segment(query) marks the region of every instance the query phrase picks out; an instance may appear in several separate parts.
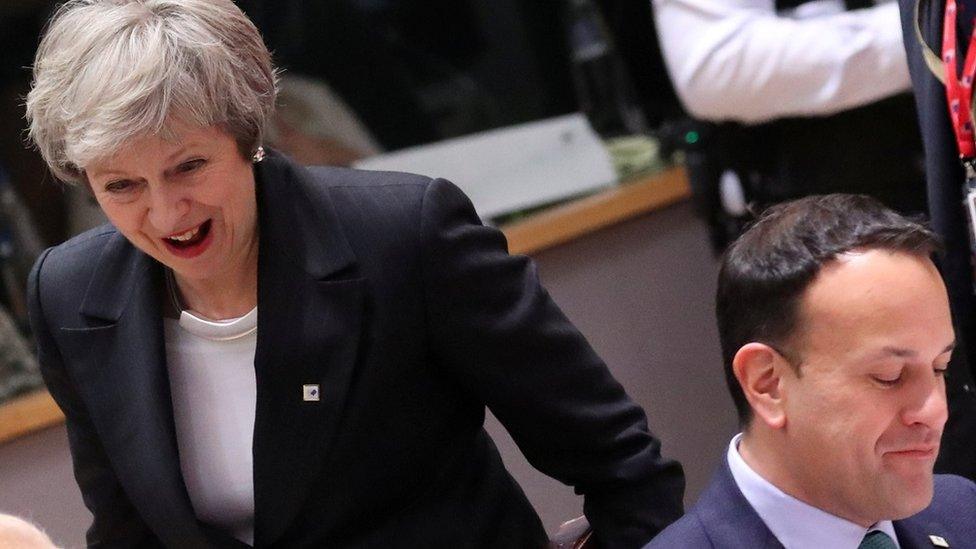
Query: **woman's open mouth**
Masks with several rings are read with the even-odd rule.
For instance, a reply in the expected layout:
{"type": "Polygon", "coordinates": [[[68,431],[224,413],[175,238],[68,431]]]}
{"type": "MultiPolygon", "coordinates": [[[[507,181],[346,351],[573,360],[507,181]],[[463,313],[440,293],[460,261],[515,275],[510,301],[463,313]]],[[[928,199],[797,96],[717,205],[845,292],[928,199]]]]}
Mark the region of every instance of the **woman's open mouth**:
{"type": "Polygon", "coordinates": [[[203,223],[193,228],[181,233],[171,235],[163,238],[162,240],[169,251],[175,255],[185,258],[191,258],[199,255],[204,252],[212,241],[211,232],[212,220],[208,220],[203,223]]]}

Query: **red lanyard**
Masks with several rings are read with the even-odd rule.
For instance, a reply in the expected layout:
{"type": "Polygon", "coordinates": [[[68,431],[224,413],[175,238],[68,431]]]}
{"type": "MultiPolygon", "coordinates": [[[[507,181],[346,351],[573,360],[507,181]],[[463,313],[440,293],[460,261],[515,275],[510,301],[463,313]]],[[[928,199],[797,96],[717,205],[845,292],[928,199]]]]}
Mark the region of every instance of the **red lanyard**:
{"type": "Polygon", "coordinates": [[[950,117],[952,122],[961,159],[967,160],[976,157],[976,145],[971,118],[971,110],[973,79],[976,72],[976,27],[974,27],[964,64],[962,78],[957,78],[957,65],[956,58],[957,36],[956,32],[957,10],[956,0],[946,0],[943,35],[942,59],[945,67],[946,89],[950,117]]]}

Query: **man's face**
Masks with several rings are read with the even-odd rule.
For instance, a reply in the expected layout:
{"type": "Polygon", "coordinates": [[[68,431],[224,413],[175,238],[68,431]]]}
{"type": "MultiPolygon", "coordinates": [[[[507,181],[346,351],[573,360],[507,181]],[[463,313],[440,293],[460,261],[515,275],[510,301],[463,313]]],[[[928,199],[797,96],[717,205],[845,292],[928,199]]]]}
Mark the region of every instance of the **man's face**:
{"type": "Polygon", "coordinates": [[[810,504],[865,526],[881,520],[905,518],[927,507],[932,497],[932,470],[947,414],[944,375],[954,341],[946,291],[938,273],[929,259],[909,254],[879,250],[848,252],[824,267],[801,298],[799,318],[791,354],[801,362],[798,376],[792,368],[781,379],[788,467],[793,486],[781,487],[810,504]]]}

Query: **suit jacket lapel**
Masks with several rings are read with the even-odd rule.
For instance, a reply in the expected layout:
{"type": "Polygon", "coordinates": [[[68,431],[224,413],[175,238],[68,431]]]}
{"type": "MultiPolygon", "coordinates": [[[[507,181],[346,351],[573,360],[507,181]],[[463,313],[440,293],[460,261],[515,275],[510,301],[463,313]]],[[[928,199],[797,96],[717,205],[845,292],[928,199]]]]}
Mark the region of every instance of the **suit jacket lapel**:
{"type": "Polygon", "coordinates": [[[783,547],[745,498],[734,481],[726,459],[722,458],[722,462],[705,491],[691,512],[699,518],[710,538],[714,540],[734,540],[734,546],[741,547],[779,549],[783,547]]]}
{"type": "Polygon", "coordinates": [[[121,234],[115,234],[103,250],[81,306],[81,312],[89,326],[83,328],[61,328],[66,355],[72,357],[73,374],[118,479],[145,521],[166,545],[186,547],[204,546],[204,539],[198,527],[181,475],[165,359],[159,291],[162,271],[156,262],[130,245],[121,234]]]}
{"type": "Polygon", "coordinates": [[[893,523],[898,540],[901,549],[920,549],[931,548],[932,544],[925,532],[925,527],[921,525],[916,525],[919,527],[911,527],[910,521],[906,526],[906,521],[894,521],[893,523]]]}
{"type": "Polygon", "coordinates": [[[951,547],[960,547],[969,545],[958,545],[972,542],[972,539],[954,539],[944,524],[939,520],[938,516],[923,511],[917,515],[901,520],[893,522],[895,530],[901,549],[932,549],[936,547],[929,536],[933,535],[943,537],[951,547]]]}
{"type": "Polygon", "coordinates": [[[340,422],[357,356],[363,308],[363,285],[355,270],[355,259],[330,202],[325,197],[305,190],[307,173],[271,153],[258,168],[258,194],[260,229],[258,292],[258,339],[255,363],[258,391],[254,439],[255,545],[269,545],[278,540],[301,509],[326,460],[340,422]],[[319,401],[304,401],[303,385],[318,385],[319,401]]]}

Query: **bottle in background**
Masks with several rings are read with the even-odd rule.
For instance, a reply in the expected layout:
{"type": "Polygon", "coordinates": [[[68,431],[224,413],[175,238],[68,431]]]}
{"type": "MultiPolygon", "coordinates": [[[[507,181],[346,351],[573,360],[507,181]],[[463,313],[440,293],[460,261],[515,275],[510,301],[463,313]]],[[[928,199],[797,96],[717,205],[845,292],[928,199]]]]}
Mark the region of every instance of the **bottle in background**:
{"type": "Polygon", "coordinates": [[[615,49],[612,38],[600,12],[591,0],[567,0],[566,27],[574,83],[581,111],[586,115],[594,130],[605,140],[625,136],[647,134],[647,125],[643,113],[636,101],[632,84],[621,59],[615,49]]]}

